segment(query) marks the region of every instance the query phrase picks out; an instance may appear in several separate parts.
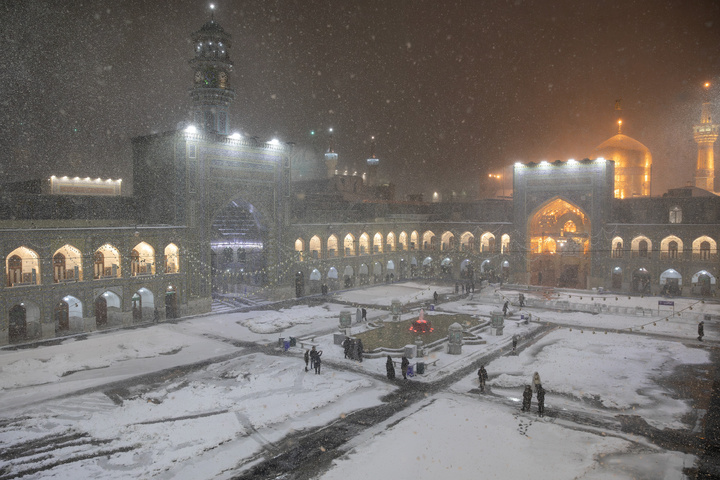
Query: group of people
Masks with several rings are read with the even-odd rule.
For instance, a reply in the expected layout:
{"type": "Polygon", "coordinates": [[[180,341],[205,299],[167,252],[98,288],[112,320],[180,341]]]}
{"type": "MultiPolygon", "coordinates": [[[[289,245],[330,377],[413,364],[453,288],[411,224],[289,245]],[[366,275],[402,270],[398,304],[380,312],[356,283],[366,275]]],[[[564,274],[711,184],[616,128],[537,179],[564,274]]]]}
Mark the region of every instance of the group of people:
{"type": "Polygon", "coordinates": [[[341,345],[344,350],[344,358],[348,358],[352,360],[356,360],[362,363],[363,359],[364,348],[361,338],[354,339],[346,336],[341,345]]]}
{"type": "Polygon", "coordinates": [[[455,292],[457,295],[460,291],[460,288],[462,288],[462,292],[463,294],[468,293],[474,293],[475,289],[475,285],[474,282],[468,283],[469,284],[456,282],[455,287],[455,292]]]}
{"type": "MultiPolygon", "coordinates": [[[[390,355],[387,356],[386,366],[387,378],[391,380],[395,380],[395,370],[394,363],[390,355]]],[[[401,362],[401,371],[403,379],[407,380],[407,375],[410,363],[407,357],[403,356],[401,362]]]]}
{"type": "MultiPolygon", "coordinates": [[[[539,373],[535,372],[533,376],[533,384],[537,398],[538,406],[538,416],[544,416],[544,405],[545,391],[541,383],[539,373]]],[[[533,393],[533,389],[530,385],[526,385],[523,394],[522,411],[530,411],[533,393]]]]}
{"type": "Polygon", "coordinates": [[[305,371],[308,372],[308,366],[315,371],[316,375],[320,373],[321,365],[321,357],[323,352],[321,350],[317,350],[314,345],[310,350],[306,350],[304,355],[305,367],[305,371]]]}

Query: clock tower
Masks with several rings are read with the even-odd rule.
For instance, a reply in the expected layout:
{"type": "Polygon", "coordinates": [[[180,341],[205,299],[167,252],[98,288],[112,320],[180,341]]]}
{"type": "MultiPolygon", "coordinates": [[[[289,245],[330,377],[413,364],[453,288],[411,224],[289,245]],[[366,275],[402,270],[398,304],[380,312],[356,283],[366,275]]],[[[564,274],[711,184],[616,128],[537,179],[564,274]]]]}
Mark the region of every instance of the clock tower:
{"type": "Polygon", "coordinates": [[[231,45],[231,37],[213,18],[192,34],[191,38],[195,56],[189,62],[194,72],[194,79],[190,94],[193,103],[192,108],[192,121],[199,130],[228,135],[228,108],[235,95],[230,83],[230,75],[232,68],[232,62],[229,56],[229,49],[231,45]]]}

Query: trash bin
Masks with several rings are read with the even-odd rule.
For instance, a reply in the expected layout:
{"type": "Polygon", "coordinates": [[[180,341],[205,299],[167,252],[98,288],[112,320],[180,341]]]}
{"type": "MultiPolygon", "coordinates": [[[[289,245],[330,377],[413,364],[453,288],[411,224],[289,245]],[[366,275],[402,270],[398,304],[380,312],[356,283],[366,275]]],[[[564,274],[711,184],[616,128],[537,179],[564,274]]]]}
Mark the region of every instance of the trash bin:
{"type": "Polygon", "coordinates": [[[420,375],[424,374],[425,370],[425,363],[423,362],[418,362],[417,365],[417,374],[421,374],[420,375]]]}
{"type": "Polygon", "coordinates": [[[435,306],[434,304],[430,304],[430,310],[433,311],[435,310],[435,306]]]}
{"type": "Polygon", "coordinates": [[[410,377],[414,376],[414,370],[412,365],[409,365],[407,369],[407,376],[410,377]]]}
{"type": "Polygon", "coordinates": [[[290,347],[290,342],[291,341],[288,340],[284,341],[283,346],[284,351],[287,351],[290,347]]]}
{"type": "Polygon", "coordinates": [[[296,337],[292,337],[291,335],[289,342],[290,342],[290,347],[295,347],[296,345],[297,340],[296,337]]]}

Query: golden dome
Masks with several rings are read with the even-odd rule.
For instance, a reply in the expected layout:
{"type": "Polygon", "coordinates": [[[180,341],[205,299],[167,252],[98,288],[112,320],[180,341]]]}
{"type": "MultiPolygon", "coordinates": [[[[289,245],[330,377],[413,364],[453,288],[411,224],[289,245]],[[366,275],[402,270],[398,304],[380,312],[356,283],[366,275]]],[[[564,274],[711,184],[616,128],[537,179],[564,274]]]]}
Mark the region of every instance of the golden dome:
{"type": "Polygon", "coordinates": [[[652,157],[649,149],[639,141],[622,134],[617,134],[596,147],[593,153],[593,158],[603,157],[607,160],[613,160],[615,164],[615,178],[614,197],[619,198],[624,198],[636,196],[650,196],[650,180],[652,157]]]}

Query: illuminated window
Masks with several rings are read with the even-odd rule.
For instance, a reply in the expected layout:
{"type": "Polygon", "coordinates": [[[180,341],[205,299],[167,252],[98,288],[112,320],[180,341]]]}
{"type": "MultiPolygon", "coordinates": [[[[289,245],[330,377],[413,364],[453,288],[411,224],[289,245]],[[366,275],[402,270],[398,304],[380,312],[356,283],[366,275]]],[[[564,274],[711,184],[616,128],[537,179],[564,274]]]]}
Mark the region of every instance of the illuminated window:
{"type": "Polygon", "coordinates": [[[669,222],[673,224],[677,224],[682,222],[682,211],[680,207],[675,206],[670,210],[669,215],[669,222]]]}

